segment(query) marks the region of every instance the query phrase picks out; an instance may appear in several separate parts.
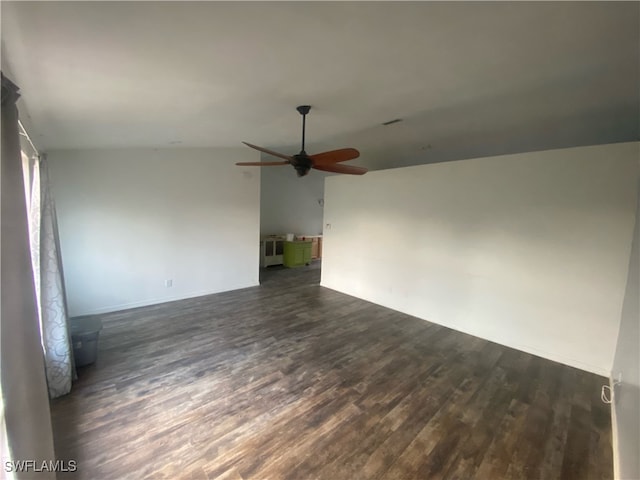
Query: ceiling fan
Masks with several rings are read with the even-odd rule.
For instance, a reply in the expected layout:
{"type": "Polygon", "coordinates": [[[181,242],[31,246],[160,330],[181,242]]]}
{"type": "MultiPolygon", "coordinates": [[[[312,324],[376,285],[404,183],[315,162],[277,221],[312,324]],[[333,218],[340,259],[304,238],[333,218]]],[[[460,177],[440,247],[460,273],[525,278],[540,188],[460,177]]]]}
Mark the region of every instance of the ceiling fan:
{"type": "Polygon", "coordinates": [[[361,175],[367,172],[367,168],[349,165],[342,165],[337,163],[357,158],[360,154],[359,151],[353,148],[347,148],[330,151],[312,155],[308,155],[305,151],[305,119],[311,107],[307,104],[296,108],[299,113],[303,116],[302,141],[302,147],[300,153],[291,156],[287,155],[245,142],[242,142],[247,146],[276,157],[284,159],[284,161],[264,162],[241,162],[235,164],[242,166],[268,166],[291,165],[295,168],[299,177],[307,175],[311,168],[323,171],[357,175],[361,175]]]}

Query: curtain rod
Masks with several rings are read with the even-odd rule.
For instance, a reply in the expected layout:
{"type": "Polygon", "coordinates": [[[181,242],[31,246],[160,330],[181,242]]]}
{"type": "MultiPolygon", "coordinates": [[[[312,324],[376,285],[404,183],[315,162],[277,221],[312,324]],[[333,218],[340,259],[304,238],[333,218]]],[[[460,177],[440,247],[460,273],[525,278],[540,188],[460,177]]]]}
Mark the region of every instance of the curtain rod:
{"type": "Polygon", "coordinates": [[[20,129],[20,134],[24,136],[26,138],[36,154],[36,156],[40,157],[40,154],[38,150],[33,143],[24,126],[20,120],[18,120],[18,124],[20,129]]]}

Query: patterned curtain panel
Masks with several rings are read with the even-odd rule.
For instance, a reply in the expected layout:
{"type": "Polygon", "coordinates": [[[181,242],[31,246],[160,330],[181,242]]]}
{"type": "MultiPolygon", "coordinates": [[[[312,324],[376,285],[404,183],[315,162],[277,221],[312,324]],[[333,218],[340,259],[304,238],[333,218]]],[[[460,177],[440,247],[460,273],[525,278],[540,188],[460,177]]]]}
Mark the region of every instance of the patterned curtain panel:
{"type": "MultiPolygon", "coordinates": [[[[2,222],[0,249],[1,270],[0,335],[1,389],[4,418],[8,445],[2,445],[3,468],[4,461],[32,459],[38,462],[55,459],[49,405],[47,396],[44,365],[39,333],[32,271],[30,259],[25,195],[21,165],[18,125],[18,113],[15,103],[19,96],[17,86],[1,74],[2,86],[0,177],[1,215],[2,222]]],[[[38,474],[39,479],[55,479],[55,472],[43,472],[38,474]]]]}
{"type": "Polygon", "coordinates": [[[50,191],[46,157],[42,156],[38,166],[35,170],[31,199],[30,231],[33,263],[34,263],[35,279],[43,347],[45,354],[46,374],[50,398],[55,398],[70,392],[72,381],[75,375],[73,356],[70,339],[63,278],[59,247],[54,203],[50,191]]]}

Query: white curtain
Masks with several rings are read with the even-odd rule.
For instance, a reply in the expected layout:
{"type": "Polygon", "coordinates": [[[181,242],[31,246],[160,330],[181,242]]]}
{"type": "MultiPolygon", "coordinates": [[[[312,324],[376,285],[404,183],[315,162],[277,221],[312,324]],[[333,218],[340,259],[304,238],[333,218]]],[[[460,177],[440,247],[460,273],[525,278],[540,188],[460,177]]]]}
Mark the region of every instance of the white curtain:
{"type": "Polygon", "coordinates": [[[75,372],[69,330],[63,278],[54,201],[51,195],[46,157],[42,154],[39,158],[34,156],[29,163],[30,178],[29,219],[31,250],[42,344],[44,350],[47,382],[50,397],[55,398],[70,392],[75,372]]]}
{"type": "MultiPolygon", "coordinates": [[[[3,469],[6,461],[25,459],[40,461],[49,461],[54,459],[53,441],[43,355],[41,345],[30,256],[26,208],[21,163],[16,102],[19,96],[18,88],[2,74],[1,163],[0,173],[1,187],[1,231],[0,252],[1,272],[0,361],[1,381],[0,385],[2,413],[7,435],[2,439],[9,445],[2,445],[3,469]]],[[[37,478],[56,478],[54,473],[42,472],[37,478]]],[[[15,474],[20,479],[23,474],[15,474]]]]}

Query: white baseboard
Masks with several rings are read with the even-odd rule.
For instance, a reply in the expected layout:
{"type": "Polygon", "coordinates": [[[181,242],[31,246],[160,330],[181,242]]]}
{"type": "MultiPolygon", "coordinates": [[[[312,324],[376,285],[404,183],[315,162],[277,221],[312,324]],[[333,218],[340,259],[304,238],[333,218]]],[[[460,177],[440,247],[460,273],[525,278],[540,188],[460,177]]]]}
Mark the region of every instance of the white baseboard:
{"type": "Polygon", "coordinates": [[[192,292],[180,295],[147,299],[140,301],[105,306],[80,312],[72,312],[71,317],[109,313],[141,307],[155,305],[163,303],[181,300],[225,292],[258,286],[259,286],[259,283],[236,286],[231,288],[218,290],[207,290],[192,292]]]}

